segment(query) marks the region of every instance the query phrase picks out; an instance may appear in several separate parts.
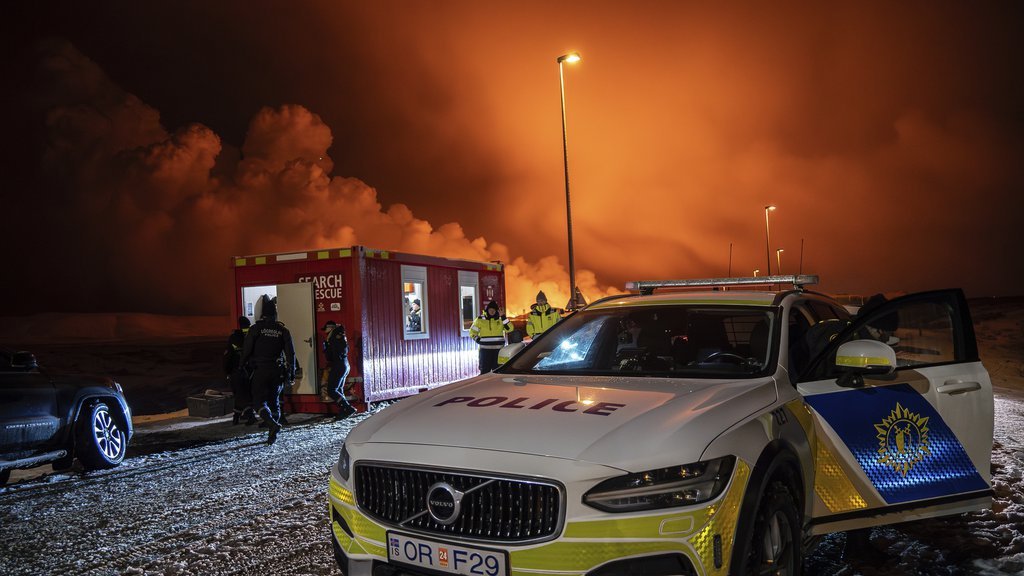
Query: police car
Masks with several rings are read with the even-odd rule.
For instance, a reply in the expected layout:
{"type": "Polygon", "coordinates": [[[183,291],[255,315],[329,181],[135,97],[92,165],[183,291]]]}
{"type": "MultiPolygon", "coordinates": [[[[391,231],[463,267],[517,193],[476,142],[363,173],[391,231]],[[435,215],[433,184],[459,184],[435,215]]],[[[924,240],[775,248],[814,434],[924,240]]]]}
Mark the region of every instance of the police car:
{"type": "Polygon", "coordinates": [[[990,378],[981,364],[965,298],[959,289],[902,296],[851,317],[843,305],[807,289],[818,277],[798,276],[630,283],[638,293],[601,300],[563,320],[494,372],[405,399],[359,424],[348,436],[330,476],[329,507],[335,557],[348,575],[629,576],[756,574],[799,574],[805,548],[823,534],[984,509],[991,504],[990,456],[993,434],[993,399],[990,378]],[[748,288],[766,282],[786,288],[775,292],[748,288]]]}

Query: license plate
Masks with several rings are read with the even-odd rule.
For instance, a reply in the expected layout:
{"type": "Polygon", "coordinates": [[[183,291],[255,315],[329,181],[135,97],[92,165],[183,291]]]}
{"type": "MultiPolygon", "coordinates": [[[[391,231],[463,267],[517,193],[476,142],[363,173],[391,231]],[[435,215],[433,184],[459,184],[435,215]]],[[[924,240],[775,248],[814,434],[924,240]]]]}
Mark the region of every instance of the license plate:
{"type": "Polygon", "coordinates": [[[508,576],[507,554],[502,551],[484,549],[443,542],[427,540],[398,533],[388,532],[388,560],[416,567],[427,568],[444,573],[472,576],[508,576]]]}

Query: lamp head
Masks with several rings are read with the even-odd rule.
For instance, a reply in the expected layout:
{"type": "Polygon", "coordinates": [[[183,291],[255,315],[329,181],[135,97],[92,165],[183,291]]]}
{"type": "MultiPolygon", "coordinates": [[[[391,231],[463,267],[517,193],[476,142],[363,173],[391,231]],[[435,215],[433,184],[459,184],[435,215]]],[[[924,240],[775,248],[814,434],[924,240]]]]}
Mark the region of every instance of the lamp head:
{"type": "Polygon", "coordinates": [[[568,63],[573,63],[577,62],[581,60],[580,54],[576,52],[572,52],[558,57],[556,62],[561,63],[565,62],[568,63]]]}
{"type": "Polygon", "coordinates": [[[769,205],[765,206],[765,208],[766,211],[772,211],[776,210],[777,207],[773,205],[769,205]]]}

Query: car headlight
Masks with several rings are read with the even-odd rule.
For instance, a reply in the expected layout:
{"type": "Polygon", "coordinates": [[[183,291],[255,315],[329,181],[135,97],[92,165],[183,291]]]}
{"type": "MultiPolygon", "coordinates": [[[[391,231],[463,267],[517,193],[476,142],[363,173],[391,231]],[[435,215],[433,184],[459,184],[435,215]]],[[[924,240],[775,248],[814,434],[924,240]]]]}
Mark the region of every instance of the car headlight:
{"type": "Polygon", "coordinates": [[[341,451],[337,465],[338,472],[344,480],[348,481],[350,474],[350,458],[345,443],[343,443],[342,446],[341,451]]]}
{"type": "Polygon", "coordinates": [[[602,482],[586,493],[582,499],[585,504],[606,512],[628,512],[698,504],[716,498],[728,483],[735,461],[734,455],[717,459],[658,469],[611,478],[602,482]]]}

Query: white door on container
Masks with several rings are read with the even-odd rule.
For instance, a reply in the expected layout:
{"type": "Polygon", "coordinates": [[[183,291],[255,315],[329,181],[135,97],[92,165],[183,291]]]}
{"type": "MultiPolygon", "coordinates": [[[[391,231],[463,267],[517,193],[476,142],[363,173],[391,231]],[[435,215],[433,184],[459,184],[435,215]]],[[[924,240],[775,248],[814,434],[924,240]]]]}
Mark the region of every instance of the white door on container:
{"type": "Polygon", "coordinates": [[[277,284],[278,320],[286,325],[292,336],[296,357],[301,373],[301,378],[296,378],[293,394],[318,394],[316,339],[314,323],[313,283],[277,284]]]}

